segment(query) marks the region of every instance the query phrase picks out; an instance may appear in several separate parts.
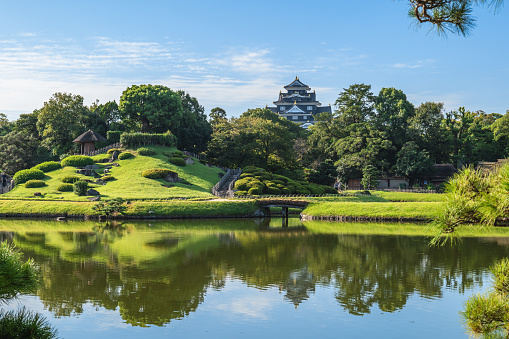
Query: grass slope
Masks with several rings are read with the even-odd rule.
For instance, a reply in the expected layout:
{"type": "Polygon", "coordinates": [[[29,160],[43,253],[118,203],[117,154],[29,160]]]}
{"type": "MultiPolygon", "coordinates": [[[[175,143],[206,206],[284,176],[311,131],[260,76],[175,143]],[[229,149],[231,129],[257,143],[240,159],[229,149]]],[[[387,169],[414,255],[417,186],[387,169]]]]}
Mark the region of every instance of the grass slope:
{"type": "MultiPolygon", "coordinates": [[[[114,198],[119,197],[132,200],[141,199],[165,199],[178,197],[195,198],[212,198],[211,189],[219,180],[220,169],[213,167],[207,167],[195,159],[194,164],[183,167],[179,167],[169,163],[168,157],[162,153],[172,153],[177,149],[160,146],[149,146],[158,153],[153,156],[142,156],[133,151],[134,157],[129,159],[115,161],[121,166],[112,168],[110,172],[115,179],[107,182],[105,186],[92,184],[89,186],[100,192],[102,198],[114,198]],[[162,179],[157,180],[145,178],[140,175],[144,170],[153,168],[166,168],[177,172],[180,177],[193,185],[179,183],[171,184],[162,179]],[[164,187],[163,185],[171,186],[173,187],[164,187]]],[[[71,201],[85,201],[87,197],[79,197],[72,192],[60,192],[56,190],[61,181],[62,177],[69,175],[76,175],[86,179],[92,178],[76,174],[76,167],[65,167],[48,173],[44,179],[46,186],[38,188],[26,188],[22,185],[18,185],[10,192],[2,196],[2,198],[25,199],[34,197],[34,192],[40,192],[43,199],[59,199],[71,201]]],[[[97,172],[101,175],[107,164],[97,163],[100,168],[97,172]]],[[[108,155],[99,155],[93,158],[98,161],[108,155]]]]}

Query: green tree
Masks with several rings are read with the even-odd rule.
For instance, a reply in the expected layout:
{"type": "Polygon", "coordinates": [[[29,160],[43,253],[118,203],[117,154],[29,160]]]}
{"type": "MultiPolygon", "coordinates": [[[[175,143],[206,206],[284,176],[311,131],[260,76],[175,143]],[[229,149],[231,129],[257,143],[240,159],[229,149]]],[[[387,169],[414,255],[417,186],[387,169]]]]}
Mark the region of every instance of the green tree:
{"type": "Polygon", "coordinates": [[[196,98],[183,91],[178,91],[182,105],[183,113],[179,128],[171,131],[177,138],[178,148],[198,153],[206,150],[207,144],[211,138],[212,130],[211,124],[207,121],[207,117],[204,111],[204,107],[200,105],[196,98]]]}
{"type": "Polygon", "coordinates": [[[433,163],[427,151],[425,150],[421,150],[417,144],[413,140],[405,144],[397,154],[397,160],[395,168],[395,174],[406,178],[409,182],[411,186],[419,176],[431,173],[433,170],[433,163]]]}
{"type": "Polygon", "coordinates": [[[69,152],[74,146],[72,141],[87,129],[86,122],[89,112],[86,106],[83,105],[83,96],[57,92],[53,95],[43,106],[39,111],[37,124],[37,128],[42,138],[42,144],[54,153],[53,154],[58,155],[69,152]]]}
{"type": "Polygon", "coordinates": [[[97,114],[105,125],[107,130],[111,130],[111,127],[116,124],[120,121],[120,114],[119,110],[118,105],[115,101],[109,101],[104,104],[99,104],[99,99],[90,106],[90,111],[97,114]]]}
{"type": "Polygon", "coordinates": [[[336,180],[338,175],[336,167],[334,163],[331,159],[327,159],[319,164],[316,170],[314,170],[309,174],[308,179],[311,182],[324,185],[332,186],[336,180]]]}
{"type": "Polygon", "coordinates": [[[0,138],[0,168],[4,171],[10,174],[13,174],[20,170],[32,167],[38,163],[38,160],[41,160],[41,153],[45,153],[39,148],[40,142],[33,137],[22,132],[14,131],[0,138]]]}
{"type": "Polygon", "coordinates": [[[0,113],[0,136],[4,135],[8,133],[12,130],[12,123],[10,123],[7,117],[4,113],[0,113]]]}
{"type": "Polygon", "coordinates": [[[450,155],[452,152],[452,145],[447,137],[448,133],[444,123],[443,124],[445,117],[443,103],[427,102],[422,104],[415,109],[415,115],[409,120],[409,127],[410,139],[416,142],[421,149],[425,149],[429,152],[431,160],[435,163],[446,163],[450,161],[450,155]]]}
{"type": "Polygon", "coordinates": [[[362,169],[362,178],[361,183],[364,188],[365,189],[370,190],[376,188],[378,185],[378,180],[377,180],[380,174],[376,167],[372,165],[368,165],[362,169]]]}
{"type": "Polygon", "coordinates": [[[409,0],[410,8],[409,14],[419,25],[427,23],[431,24],[430,30],[434,29],[440,35],[447,35],[448,32],[465,36],[469,34],[475,25],[475,19],[472,15],[473,6],[486,5],[492,8],[496,11],[503,4],[503,0],[409,0]]]}
{"type": "Polygon", "coordinates": [[[134,130],[141,130],[142,132],[163,133],[169,130],[173,132],[179,127],[183,114],[182,104],[178,93],[174,92],[169,88],[161,85],[152,85],[134,85],[124,90],[119,102],[119,108],[121,120],[134,130]]]}
{"type": "Polygon", "coordinates": [[[13,129],[18,132],[22,132],[35,138],[39,140],[43,140],[42,139],[37,128],[38,117],[39,115],[39,110],[35,109],[32,113],[26,114],[21,114],[18,119],[14,123],[13,129]]]}
{"type": "Polygon", "coordinates": [[[211,125],[215,125],[220,122],[227,119],[227,115],[225,110],[219,107],[214,107],[209,114],[209,120],[211,124],[211,125]]]}

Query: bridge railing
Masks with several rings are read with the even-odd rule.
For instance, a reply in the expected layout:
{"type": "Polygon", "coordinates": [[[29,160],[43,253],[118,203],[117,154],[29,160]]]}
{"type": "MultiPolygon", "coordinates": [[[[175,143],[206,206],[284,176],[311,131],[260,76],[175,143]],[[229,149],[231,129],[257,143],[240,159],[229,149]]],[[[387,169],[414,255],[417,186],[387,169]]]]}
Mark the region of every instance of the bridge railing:
{"type": "Polygon", "coordinates": [[[100,149],[87,153],[83,154],[89,156],[94,156],[100,154],[106,153],[108,150],[121,147],[121,143],[119,142],[112,144],[104,147],[100,149]]]}

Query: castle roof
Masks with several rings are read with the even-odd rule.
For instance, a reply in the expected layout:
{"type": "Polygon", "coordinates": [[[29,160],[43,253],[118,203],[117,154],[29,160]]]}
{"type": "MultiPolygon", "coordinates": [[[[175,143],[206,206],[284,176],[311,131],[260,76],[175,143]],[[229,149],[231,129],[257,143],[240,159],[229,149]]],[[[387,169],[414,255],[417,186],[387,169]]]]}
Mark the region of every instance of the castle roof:
{"type": "Polygon", "coordinates": [[[284,86],[285,89],[296,88],[303,88],[307,90],[310,90],[310,87],[301,82],[297,76],[293,82],[288,85],[284,86]]]}

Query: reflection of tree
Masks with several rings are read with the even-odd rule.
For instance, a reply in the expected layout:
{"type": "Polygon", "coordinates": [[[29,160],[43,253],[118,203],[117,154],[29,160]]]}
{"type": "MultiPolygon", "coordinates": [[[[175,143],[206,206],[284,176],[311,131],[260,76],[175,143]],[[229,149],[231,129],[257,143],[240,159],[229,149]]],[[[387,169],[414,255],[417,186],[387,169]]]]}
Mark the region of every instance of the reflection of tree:
{"type": "Polygon", "coordinates": [[[495,259],[508,256],[509,249],[504,245],[490,244],[477,239],[464,239],[460,246],[449,248],[429,248],[427,239],[421,237],[313,234],[302,232],[184,232],[160,230],[156,232],[144,230],[144,235],[150,232],[146,240],[139,243],[139,253],[130,247],[133,257],[126,258],[119,248],[121,243],[131,247],[140,236],[136,231],[118,233],[119,228],[97,228],[92,232],[27,233],[14,235],[14,242],[40,265],[43,273],[43,283],[38,295],[46,306],[59,317],[82,313],[84,302],[112,310],[119,308],[122,318],[128,323],[139,326],[164,324],[194,312],[202,301],[208,288],[222,289],[228,277],[235,277],[256,288],[279,287],[284,293],[284,298],[296,306],[310,298],[317,284],[335,286],[337,302],[351,313],[361,315],[370,312],[375,304],[383,311],[392,312],[405,306],[409,297],[415,293],[432,298],[441,297],[444,288],[452,288],[462,292],[481,279],[484,271],[495,259]],[[150,260],[141,260],[149,252],[153,254],[150,260]]]}

